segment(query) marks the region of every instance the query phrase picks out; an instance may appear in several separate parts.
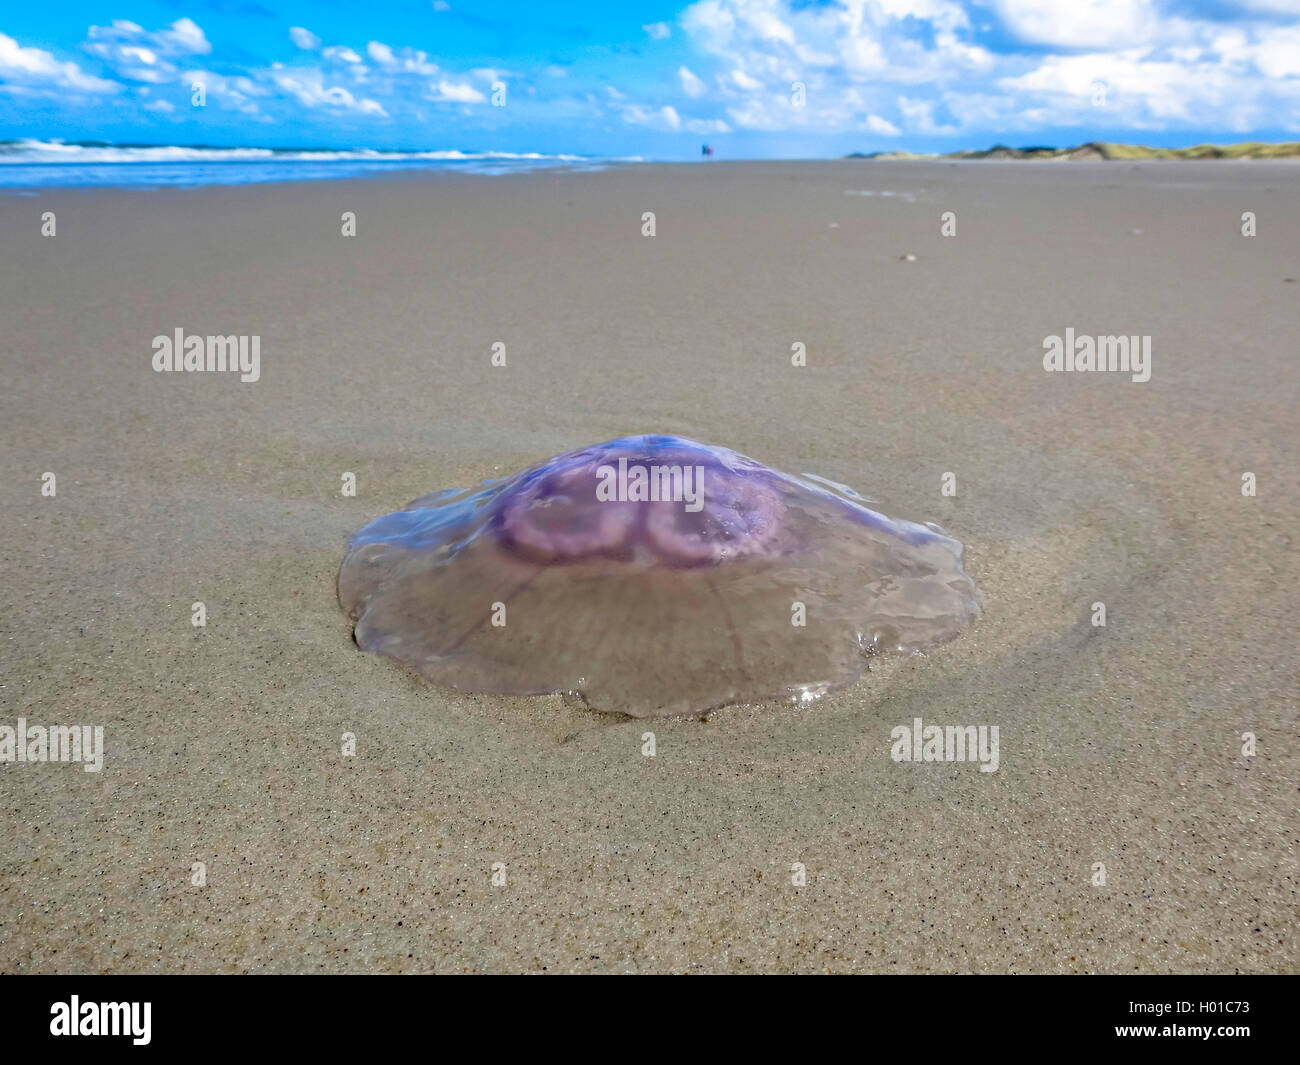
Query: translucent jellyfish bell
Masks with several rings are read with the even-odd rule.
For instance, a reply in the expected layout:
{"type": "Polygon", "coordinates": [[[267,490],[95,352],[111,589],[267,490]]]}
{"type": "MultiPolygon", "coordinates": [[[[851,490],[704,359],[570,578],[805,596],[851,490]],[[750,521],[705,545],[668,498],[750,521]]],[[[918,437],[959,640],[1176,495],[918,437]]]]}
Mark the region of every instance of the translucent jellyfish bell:
{"type": "Polygon", "coordinates": [[[814,481],[782,473],[728,450],[668,435],[623,438],[556,457],[468,493],[433,493],[368,524],[351,538],[339,575],[339,601],[355,622],[355,639],[362,649],[388,656],[435,683],[461,690],[510,694],[577,693],[593,708],[638,716],[698,712],[732,703],[774,699],[806,701],[858,678],[871,652],[920,650],[953,638],[979,615],[977,591],[962,569],[962,545],[937,530],[880,515],[814,481]]]}

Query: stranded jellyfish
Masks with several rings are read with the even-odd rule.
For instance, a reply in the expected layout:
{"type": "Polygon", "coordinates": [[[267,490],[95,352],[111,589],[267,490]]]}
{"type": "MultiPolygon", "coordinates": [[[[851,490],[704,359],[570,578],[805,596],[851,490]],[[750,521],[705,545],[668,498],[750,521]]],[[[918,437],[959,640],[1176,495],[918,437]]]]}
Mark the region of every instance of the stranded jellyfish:
{"type": "Polygon", "coordinates": [[[576,693],[592,708],[638,716],[698,712],[732,703],[776,698],[806,701],[858,678],[873,652],[916,652],[957,636],[980,612],[975,587],[962,568],[962,546],[937,528],[889,519],[862,506],[848,489],[779,472],[732,451],[671,436],[638,436],[573,451],[467,492],[436,492],[371,522],[352,536],[339,575],[339,595],[362,649],[390,657],[435,683],[460,690],[511,694],[576,693]]]}

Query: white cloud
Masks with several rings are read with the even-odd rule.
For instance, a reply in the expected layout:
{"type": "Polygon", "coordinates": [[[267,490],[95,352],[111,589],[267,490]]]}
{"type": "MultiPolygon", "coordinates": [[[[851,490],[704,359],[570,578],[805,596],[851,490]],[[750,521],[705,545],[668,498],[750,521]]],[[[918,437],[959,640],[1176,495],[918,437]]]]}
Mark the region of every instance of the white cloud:
{"type": "MultiPolygon", "coordinates": [[[[879,81],[906,82],[937,82],[965,77],[973,67],[987,64],[987,51],[962,38],[969,33],[969,18],[954,0],[843,0],[835,4],[797,4],[787,0],[700,0],[685,11],[681,20],[697,44],[743,76],[731,79],[738,88],[755,81],[769,85],[802,81],[810,88],[839,78],[854,82],[879,81]],[[915,30],[923,22],[928,23],[932,38],[930,45],[915,30]]],[[[841,109],[842,120],[851,117],[841,109]]]]}
{"type": "Polygon", "coordinates": [[[13,38],[0,33],[0,80],[12,86],[40,90],[69,90],[98,94],[112,93],[122,88],[119,84],[86,74],[76,63],[57,60],[51,53],[32,47],[23,47],[13,38]]]}
{"type": "Polygon", "coordinates": [[[204,70],[188,70],[180,73],[177,78],[184,85],[187,97],[192,84],[203,84],[210,103],[214,102],[225,110],[232,110],[252,116],[258,116],[260,120],[266,120],[254,98],[267,96],[271,91],[266,85],[256,82],[249,76],[226,76],[204,70]]]}
{"type": "Polygon", "coordinates": [[[724,120],[711,118],[685,118],[672,105],[665,105],[657,108],[638,104],[629,104],[621,106],[621,114],[626,123],[643,126],[663,132],[673,132],[684,130],[695,134],[704,135],[730,132],[731,127],[724,120]]]}
{"type": "Polygon", "coordinates": [[[1132,47],[1146,42],[1156,30],[1158,20],[1154,5],[1147,0],[994,0],[994,7],[1008,28],[1021,40],[1073,49],[1115,46],[1132,47]]]}
{"type": "Polygon", "coordinates": [[[388,113],[377,101],[367,98],[357,98],[350,91],[338,86],[326,86],[322,71],[312,69],[291,71],[281,68],[274,76],[275,83],[282,89],[291,94],[304,106],[310,108],[323,108],[384,117],[388,113]]]}
{"type": "MultiPolygon", "coordinates": [[[[1115,135],[1118,130],[1255,130],[1300,128],[1300,0],[851,0],[695,0],[676,19],[642,27],[650,41],[669,41],[676,68],[655,48],[619,81],[628,98],[579,61],[557,66],[548,59],[521,61],[519,71],[444,69],[424,51],[377,41],[327,44],[302,25],[287,28],[297,60],[250,68],[242,78],[193,68],[214,49],[195,20],[183,17],[154,30],[124,19],[89,29],[80,66],[0,34],[0,93],[120,93],[136,107],[161,111],[164,95],[183,113],[192,80],[207,85],[211,102],[267,120],[290,121],[305,108],[429,121],[428,101],[483,105],[488,83],[509,76],[521,97],[552,117],[594,119],[603,112],[659,132],[724,133],[734,128],[777,131],[1005,140],[1038,130],[1076,128],[1084,136],[1115,135]],[[807,106],[791,98],[797,83],[807,106]]],[[[209,64],[227,73],[241,56],[233,49],[209,64]]]]}
{"type": "Polygon", "coordinates": [[[362,61],[362,57],[351,48],[344,46],[330,46],[323,49],[321,54],[325,59],[359,65],[362,61]]]}
{"type": "Polygon", "coordinates": [[[729,37],[735,27],[735,19],[731,12],[729,5],[719,0],[700,0],[688,8],[684,14],[683,23],[689,31],[695,34],[710,34],[717,38],[729,37]]]}
{"type": "Polygon", "coordinates": [[[681,116],[673,106],[665,105],[656,109],[637,104],[622,107],[622,117],[627,123],[663,130],[678,130],[682,124],[681,116]]]}
{"type": "Polygon", "coordinates": [[[898,109],[906,120],[909,128],[915,132],[930,135],[945,135],[957,132],[957,127],[939,123],[935,117],[937,102],[931,100],[915,99],[900,95],[897,100],[898,109]]]}
{"type": "Polygon", "coordinates": [[[433,98],[440,101],[478,104],[485,102],[486,98],[483,93],[467,83],[456,83],[443,78],[437,85],[437,93],[433,98]]]}
{"type": "Polygon", "coordinates": [[[761,130],[771,130],[787,128],[791,125],[791,115],[786,113],[778,106],[766,100],[753,98],[740,103],[728,106],[726,112],[734,124],[742,129],[761,130]]]}
{"type": "Polygon", "coordinates": [[[437,64],[429,62],[426,52],[408,48],[395,49],[381,42],[371,41],[367,46],[367,52],[371,59],[390,72],[412,74],[426,77],[438,74],[439,68],[437,64]]]}
{"type": "Polygon", "coordinates": [[[706,83],[684,65],[679,67],[678,74],[683,90],[688,97],[697,98],[703,96],[707,91],[706,83]]]}
{"type": "Polygon", "coordinates": [[[760,3],[749,8],[746,13],[746,20],[755,32],[763,39],[792,45],[796,39],[792,27],[760,3]]]}
{"type": "Polygon", "coordinates": [[[1186,0],[841,0],[829,4],[800,0],[696,0],[679,20],[702,57],[690,62],[693,73],[716,80],[718,103],[733,124],[750,129],[834,132],[866,128],[881,135],[950,136],[965,132],[1001,138],[1008,132],[1066,126],[1143,129],[1300,127],[1300,0],[1245,0],[1245,14],[1208,16],[1202,3],[1186,0]],[[975,32],[987,30],[994,19],[1018,42],[994,53],[975,32]],[[807,107],[791,108],[788,94],[793,83],[804,85],[807,107]],[[1093,106],[1093,85],[1107,83],[1106,111],[1093,106]],[[897,98],[898,118],[884,118],[879,105],[897,98]]]}
{"type": "Polygon", "coordinates": [[[180,18],[164,29],[151,32],[128,20],[115,20],[109,27],[90,26],[85,49],[99,58],[119,76],[135,81],[161,83],[173,80],[179,71],[176,60],[196,55],[209,54],[212,49],[201,28],[189,18],[180,18]]]}
{"type": "Polygon", "coordinates": [[[168,30],[159,31],[153,38],[166,50],[175,48],[175,54],[209,54],[212,49],[201,28],[189,18],[181,18],[174,22],[168,30]]]}
{"type": "Polygon", "coordinates": [[[139,25],[128,20],[115,20],[109,27],[91,26],[88,32],[89,40],[100,45],[89,49],[97,54],[110,54],[114,45],[136,44],[147,46],[160,55],[169,57],[208,54],[212,49],[202,29],[190,19],[182,17],[160,31],[148,32],[139,25]]]}
{"type": "MultiPolygon", "coordinates": [[[[1270,78],[1288,78],[1300,76],[1300,25],[1287,28],[1279,28],[1269,32],[1253,51],[1255,63],[1261,73],[1270,78]]],[[[1296,6],[1300,7],[1300,0],[1296,6]]]]}
{"type": "Polygon", "coordinates": [[[293,26],[289,30],[289,36],[292,42],[300,49],[313,51],[319,49],[322,43],[320,38],[310,31],[302,27],[293,26]]]}

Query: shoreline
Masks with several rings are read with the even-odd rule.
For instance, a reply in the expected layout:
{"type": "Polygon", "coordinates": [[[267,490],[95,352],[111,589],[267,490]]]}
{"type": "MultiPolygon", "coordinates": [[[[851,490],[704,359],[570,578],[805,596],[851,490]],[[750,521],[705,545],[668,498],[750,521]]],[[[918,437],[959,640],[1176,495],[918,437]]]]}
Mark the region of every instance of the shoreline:
{"type": "MultiPolygon", "coordinates": [[[[1185,154],[1196,149],[1139,149],[1143,154],[1080,153],[1083,149],[993,149],[937,154],[891,153],[853,153],[842,157],[819,159],[685,159],[677,160],[599,159],[532,164],[527,160],[516,160],[517,165],[495,171],[488,169],[490,159],[474,166],[398,162],[359,169],[352,164],[285,162],[263,160],[206,162],[0,163],[0,194],[26,196],[42,190],[79,189],[136,189],[159,191],[168,188],[191,189],[410,178],[418,180],[436,175],[498,178],[534,175],[594,173],[635,167],[652,168],[763,166],[826,166],[838,163],[895,163],[949,165],[960,163],[1069,163],[1075,166],[1090,163],[1228,163],[1237,162],[1290,164],[1300,160],[1300,141],[1291,155],[1202,156],[1185,154]],[[5,180],[12,172],[44,170],[53,176],[85,171],[82,180],[20,183],[5,180]],[[223,170],[232,173],[241,168],[263,174],[274,168],[283,172],[274,176],[218,180],[223,170]],[[138,176],[146,172],[174,177],[181,180],[144,180],[138,176]],[[124,180],[106,180],[104,174],[119,170],[124,180]],[[313,174],[292,173],[293,168],[317,167],[313,174]],[[324,172],[337,167],[337,173],[324,172]]],[[[1134,149],[1138,146],[1108,145],[1112,149],[1134,149]]],[[[1274,148],[1293,147],[1285,144],[1263,146],[1274,148]]]]}

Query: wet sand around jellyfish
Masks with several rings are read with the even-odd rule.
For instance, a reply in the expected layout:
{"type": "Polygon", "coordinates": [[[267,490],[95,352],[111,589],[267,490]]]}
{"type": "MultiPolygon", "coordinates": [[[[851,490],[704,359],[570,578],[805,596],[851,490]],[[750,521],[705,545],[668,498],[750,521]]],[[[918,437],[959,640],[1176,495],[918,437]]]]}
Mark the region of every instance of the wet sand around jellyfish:
{"type": "Polygon", "coordinates": [[[359,647],[392,658],[434,683],[462,690],[511,694],[576,693],[594,709],[640,716],[699,712],[738,702],[811,699],[857,679],[873,652],[916,652],[955,637],[979,615],[978,595],[962,568],[962,545],[935,528],[889,519],[830,489],[825,482],[785,474],[728,450],[668,435],[619,439],[555,457],[512,476],[467,492],[436,492],[370,523],[352,536],[339,576],[339,600],[354,622],[359,647]]]}

